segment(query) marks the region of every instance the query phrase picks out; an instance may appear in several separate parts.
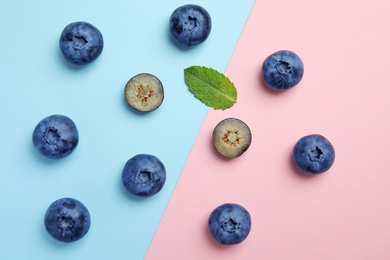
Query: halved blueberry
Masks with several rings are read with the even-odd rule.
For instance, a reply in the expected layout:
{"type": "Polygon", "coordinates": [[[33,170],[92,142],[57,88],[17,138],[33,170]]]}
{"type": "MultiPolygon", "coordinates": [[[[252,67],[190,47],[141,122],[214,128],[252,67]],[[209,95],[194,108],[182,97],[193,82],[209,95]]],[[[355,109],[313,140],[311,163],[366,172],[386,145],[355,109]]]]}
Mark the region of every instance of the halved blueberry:
{"type": "Polygon", "coordinates": [[[191,4],[187,4],[179,7],[173,12],[170,18],[170,31],[172,38],[176,44],[182,47],[192,47],[197,45],[205,41],[208,37],[211,31],[212,24],[210,15],[204,8],[198,5],[191,4]]]}
{"type": "Polygon", "coordinates": [[[213,210],[209,217],[208,224],[209,229],[212,235],[219,243],[229,245],[236,244],[240,243],[246,239],[251,229],[251,217],[248,211],[242,206],[238,204],[232,203],[226,203],[221,205],[213,210]]]}
{"type": "Polygon", "coordinates": [[[166,179],[166,171],[164,165],[156,156],[148,154],[138,154],[128,160],[122,172],[122,180],[123,184],[127,191],[128,191],[134,195],[142,197],[148,197],[153,195],[159,192],[163,187],[165,183],[166,179]]]}
{"type": "Polygon", "coordinates": [[[278,90],[286,90],[291,88],[297,85],[301,80],[303,76],[304,72],[304,67],[302,61],[298,55],[291,51],[286,50],[282,50],[274,53],[265,59],[262,68],[262,75],[263,79],[267,86],[273,89],[278,90]]]}
{"type": "Polygon", "coordinates": [[[151,74],[147,73],[141,73],[132,77],[127,83],[124,90],[124,94],[127,102],[131,107],[141,112],[149,112],[154,110],[158,108],[162,104],[164,97],[164,89],[162,84],[160,80],[155,76],[151,74]]]}
{"type": "Polygon", "coordinates": [[[84,65],[92,62],[98,58],[102,52],[104,44],[102,34],[96,27],[89,23],[80,21],[81,22],[75,22],[68,25],[64,28],[59,41],[61,51],[66,60],[72,64],[77,65],[84,65]]]}
{"type": "Polygon", "coordinates": [[[239,119],[235,118],[226,118],[218,123],[218,124],[214,129],[212,139],[213,137],[213,143],[217,151],[222,155],[229,158],[235,158],[240,156],[247,151],[251,143],[252,135],[250,129],[244,122],[239,119]]]}
{"type": "Polygon", "coordinates": [[[45,215],[44,220],[45,227],[48,233],[55,239],[62,242],[73,242],[78,240],[85,236],[89,230],[91,223],[90,213],[86,207],[79,201],[75,199],[71,198],[62,198],[53,202],[48,208],[45,215]]]}
{"type": "Polygon", "coordinates": [[[298,169],[304,173],[313,174],[318,174],[322,173],[326,171],[333,165],[335,158],[335,151],[333,146],[330,141],[321,135],[317,134],[313,134],[305,136],[298,140],[293,149],[293,159],[298,169]]]}
{"type": "Polygon", "coordinates": [[[77,146],[79,141],[79,134],[77,128],[75,124],[69,117],[62,115],[52,115],[43,119],[38,123],[33,132],[32,138],[33,144],[37,151],[47,158],[53,159],[57,159],[65,157],[72,153],[77,146]]]}

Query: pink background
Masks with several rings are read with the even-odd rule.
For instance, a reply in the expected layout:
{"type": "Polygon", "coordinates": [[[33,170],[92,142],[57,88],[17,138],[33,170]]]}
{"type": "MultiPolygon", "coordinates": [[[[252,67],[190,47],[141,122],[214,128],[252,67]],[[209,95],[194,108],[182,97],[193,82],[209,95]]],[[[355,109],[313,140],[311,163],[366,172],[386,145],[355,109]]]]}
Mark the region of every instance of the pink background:
{"type": "Polygon", "coordinates": [[[314,1],[308,0],[285,0],[261,1],[257,0],[225,73],[236,85],[238,92],[238,101],[233,108],[223,111],[209,110],[145,259],[370,259],[390,259],[390,173],[389,169],[390,153],[390,88],[389,84],[390,38],[390,2],[386,0],[359,1],[339,0],[314,1]],[[213,209],[225,202],[239,203],[249,210],[252,217],[252,231],[243,243],[233,246],[221,246],[213,240],[207,228],[207,219],[213,209]],[[295,143],[300,137],[314,133],[322,134],[332,142],[336,151],[336,159],[332,169],[321,175],[309,177],[297,172],[291,160],[291,152],[295,143]],[[300,85],[281,94],[268,90],[261,81],[260,72],[262,63],[267,56],[280,49],[288,49],[297,53],[304,61],[305,73],[300,85]],[[221,158],[215,151],[211,139],[213,129],[218,122],[226,117],[236,117],[246,122],[252,131],[253,141],[247,152],[238,158],[229,160],[221,158]]]}

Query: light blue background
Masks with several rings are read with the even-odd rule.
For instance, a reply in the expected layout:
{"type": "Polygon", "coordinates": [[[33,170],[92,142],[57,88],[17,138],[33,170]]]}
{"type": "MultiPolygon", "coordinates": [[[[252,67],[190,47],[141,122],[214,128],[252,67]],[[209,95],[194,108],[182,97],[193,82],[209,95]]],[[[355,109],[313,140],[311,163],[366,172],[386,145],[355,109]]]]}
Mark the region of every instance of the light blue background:
{"type": "Polygon", "coordinates": [[[169,36],[168,25],[169,18],[174,9],[189,2],[172,0],[161,2],[148,0],[136,1],[41,1],[1,0],[0,7],[1,39],[0,44],[0,113],[1,117],[0,138],[1,173],[0,188],[0,221],[1,225],[0,246],[0,259],[142,259],[145,255],[208,109],[190,93],[184,82],[183,69],[192,65],[204,65],[223,72],[226,68],[255,0],[236,1],[230,0],[196,1],[192,2],[203,6],[211,14],[213,25],[210,36],[205,43],[190,50],[182,50],[172,43],[169,36]],[[43,224],[43,218],[47,208],[53,201],[62,197],[73,197],[84,203],[91,213],[91,227],[89,233],[82,239],[74,243],[66,244],[55,241],[47,234],[43,224]],[[77,125],[81,139],[76,150],[68,157],[58,161],[48,161],[34,150],[31,139],[33,129],[40,120],[52,114],[68,115],[77,125]],[[102,32],[105,44],[102,55],[93,63],[83,68],[75,69],[68,65],[62,57],[58,46],[59,35],[67,24],[80,20],[92,23],[102,32]],[[167,181],[162,191],[151,198],[137,199],[127,194],[121,183],[121,173],[124,165],[128,159],[138,153],[152,153],[162,160],[167,170],[167,181]],[[133,75],[146,71],[155,75],[164,83],[165,97],[163,104],[155,111],[145,114],[136,113],[126,104],[123,94],[125,84],[133,75]]]}

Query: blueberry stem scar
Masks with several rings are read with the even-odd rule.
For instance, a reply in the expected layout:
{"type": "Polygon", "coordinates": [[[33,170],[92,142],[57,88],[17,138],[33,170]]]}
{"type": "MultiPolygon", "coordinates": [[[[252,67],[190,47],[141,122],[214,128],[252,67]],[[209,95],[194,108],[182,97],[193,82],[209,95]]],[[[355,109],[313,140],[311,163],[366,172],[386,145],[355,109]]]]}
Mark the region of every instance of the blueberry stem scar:
{"type": "Polygon", "coordinates": [[[289,62],[283,60],[279,60],[276,64],[277,65],[275,65],[278,71],[282,74],[287,74],[291,71],[292,67],[289,62]]]}
{"type": "Polygon", "coordinates": [[[81,35],[76,35],[75,37],[74,35],[73,42],[73,47],[76,49],[80,49],[84,47],[88,42],[88,40],[84,37],[81,35]]]}
{"type": "Polygon", "coordinates": [[[234,233],[235,231],[239,229],[240,223],[238,223],[231,218],[228,219],[228,220],[223,223],[223,226],[224,230],[230,233],[234,233]]]}
{"type": "Polygon", "coordinates": [[[45,142],[50,145],[54,145],[61,139],[61,135],[59,134],[57,129],[52,128],[48,128],[45,134],[45,142]]]}
{"type": "Polygon", "coordinates": [[[310,160],[313,161],[318,161],[322,160],[323,154],[322,150],[317,146],[315,147],[311,150],[309,154],[310,154],[310,160]]]}

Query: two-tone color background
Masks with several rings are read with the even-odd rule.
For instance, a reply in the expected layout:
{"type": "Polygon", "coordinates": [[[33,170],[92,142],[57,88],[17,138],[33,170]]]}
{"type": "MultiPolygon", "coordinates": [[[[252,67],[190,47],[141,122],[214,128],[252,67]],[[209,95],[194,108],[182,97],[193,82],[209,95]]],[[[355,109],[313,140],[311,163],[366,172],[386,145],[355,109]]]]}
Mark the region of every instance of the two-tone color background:
{"type": "Polygon", "coordinates": [[[154,1],[17,1],[0,2],[1,39],[0,44],[0,196],[0,259],[273,259],[390,259],[390,172],[389,168],[390,146],[390,100],[388,64],[390,57],[390,4],[387,0],[361,1],[311,1],[307,0],[247,1],[194,1],[209,11],[213,21],[212,33],[205,43],[190,50],[181,50],[169,39],[168,20],[174,9],[189,2],[174,0],[162,3],[154,1]],[[51,114],[64,114],[73,119],[79,129],[80,143],[74,153],[61,161],[48,161],[38,155],[32,146],[31,134],[38,121],[51,114]],[[223,111],[211,110],[192,96],[184,82],[183,69],[192,65],[208,66],[225,73],[236,85],[239,99],[233,108],[223,111]],[[42,218],[51,202],[64,196],[77,198],[88,207],[92,220],[90,232],[82,240],[69,244],[57,243],[45,231],[42,218]],[[103,53],[96,62],[80,69],[71,68],[62,58],[58,46],[59,34],[68,23],[81,20],[88,21],[101,30],[105,43],[103,53]],[[167,181],[163,190],[154,197],[137,199],[127,194],[122,186],[120,176],[124,165],[129,158],[138,153],[151,153],[160,158],[167,168],[167,181]],[[215,207],[226,202],[240,203],[251,212],[253,225],[250,235],[242,244],[230,247],[222,246],[213,241],[207,229],[207,217],[215,207]],[[330,171],[320,176],[306,177],[297,172],[291,160],[291,148],[301,136],[312,133],[322,134],[332,142],[336,151],[336,160],[330,171]],[[268,90],[261,80],[260,67],[267,55],[281,49],[289,49],[299,54],[305,64],[305,73],[300,85],[286,92],[276,93],[268,90]],[[246,122],[253,132],[252,145],[244,155],[233,160],[222,159],[213,149],[210,137],[214,126],[225,117],[236,117],[246,122]],[[124,86],[130,77],[142,72],[154,73],[164,84],[165,100],[159,109],[147,114],[136,113],[129,108],[123,97],[124,86]]]}

